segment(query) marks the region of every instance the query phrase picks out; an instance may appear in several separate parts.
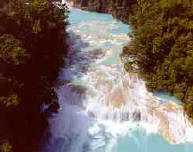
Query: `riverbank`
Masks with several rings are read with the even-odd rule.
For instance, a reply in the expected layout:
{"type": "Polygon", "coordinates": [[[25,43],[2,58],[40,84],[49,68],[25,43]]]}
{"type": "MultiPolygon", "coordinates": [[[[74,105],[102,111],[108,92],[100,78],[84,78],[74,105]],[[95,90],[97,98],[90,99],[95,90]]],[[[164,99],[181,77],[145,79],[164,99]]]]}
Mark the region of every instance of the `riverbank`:
{"type": "Polygon", "coordinates": [[[110,14],[117,19],[125,23],[128,23],[131,16],[132,17],[134,15],[137,8],[136,2],[132,1],[124,0],[120,1],[104,0],[98,1],[100,0],[71,0],[74,7],[79,8],[83,10],[91,11],[94,12],[105,13],[110,14]]]}
{"type": "Polygon", "coordinates": [[[94,152],[98,151],[105,152],[122,152],[130,150],[137,152],[147,151],[148,152],[188,152],[193,150],[192,142],[193,138],[192,127],[183,112],[182,106],[172,102],[164,103],[147,90],[144,81],[135,74],[126,72],[121,61],[120,56],[123,46],[130,40],[127,34],[132,30],[125,24],[119,22],[110,15],[84,11],[72,8],[69,17],[70,25],[68,29],[69,33],[70,43],[72,47],[70,52],[65,60],[67,64],[59,74],[59,81],[62,84],[56,88],[59,100],[60,108],[57,114],[53,114],[49,119],[50,129],[48,133],[45,137],[46,141],[42,147],[40,152],[58,152],[62,151],[71,152],[94,152]]]}
{"type": "Polygon", "coordinates": [[[67,9],[65,5],[61,6],[60,9],[54,5],[51,1],[45,0],[34,0],[29,3],[25,3],[19,0],[8,1],[1,1],[0,6],[0,55],[0,125],[0,152],[30,152],[38,151],[39,146],[44,130],[48,127],[47,116],[50,112],[56,112],[58,109],[57,97],[53,87],[57,79],[59,70],[64,64],[63,58],[67,53],[68,47],[66,40],[67,35],[66,30],[67,9]],[[46,105],[50,108],[45,112],[42,112],[42,105],[46,105]]]}
{"type": "Polygon", "coordinates": [[[74,6],[91,11],[107,13],[112,14],[116,18],[130,24],[134,31],[128,35],[132,36],[132,40],[123,50],[123,54],[133,56],[134,56],[135,60],[128,60],[125,65],[126,70],[130,70],[138,71],[145,80],[147,86],[150,91],[167,91],[172,93],[176,97],[185,103],[184,109],[189,117],[192,118],[193,108],[193,79],[192,81],[193,72],[192,65],[193,61],[192,50],[192,23],[191,19],[192,15],[191,8],[192,10],[192,2],[180,3],[182,2],[167,2],[163,0],[159,0],[159,2],[141,2],[121,0],[122,1],[84,0],[80,1],[74,0],[74,6]],[[138,70],[131,69],[137,65],[138,65],[138,70]]]}
{"type": "MultiPolygon", "coordinates": [[[[150,91],[155,91],[155,90],[171,92],[174,96],[184,102],[184,109],[191,120],[192,119],[193,107],[193,78],[193,72],[192,65],[193,61],[192,50],[193,46],[192,31],[193,28],[191,19],[189,20],[192,16],[192,2],[171,2],[171,3],[160,0],[159,2],[146,2],[143,4],[138,4],[138,11],[131,22],[136,28],[133,29],[133,38],[131,42],[124,48],[123,53],[126,55],[135,55],[136,59],[135,64],[137,63],[140,73],[145,79],[147,83],[146,84],[150,91]],[[177,13],[173,13],[176,9],[177,13]]],[[[125,66],[128,70],[132,68],[132,62],[128,61],[125,66]]]]}

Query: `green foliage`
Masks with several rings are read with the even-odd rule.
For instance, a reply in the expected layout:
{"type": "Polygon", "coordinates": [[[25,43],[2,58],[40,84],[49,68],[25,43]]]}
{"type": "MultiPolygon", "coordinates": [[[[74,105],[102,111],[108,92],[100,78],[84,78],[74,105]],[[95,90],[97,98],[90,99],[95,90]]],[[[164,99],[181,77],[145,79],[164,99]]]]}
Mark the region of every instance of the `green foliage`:
{"type": "MultiPolygon", "coordinates": [[[[135,23],[137,28],[134,28],[134,38],[127,46],[128,50],[132,50],[132,52],[123,50],[124,53],[129,55],[133,54],[137,55],[138,66],[140,67],[141,75],[145,77],[147,81],[147,85],[150,90],[154,90],[158,89],[167,90],[171,92],[178,98],[187,103],[191,103],[193,100],[193,54],[193,24],[192,20],[193,16],[193,0],[153,0],[151,1],[141,0],[138,1],[138,11],[135,12],[135,18],[130,21],[131,23],[135,23]]],[[[189,116],[191,112],[193,113],[192,104],[187,106],[186,110],[189,116]]]]}
{"type": "Polygon", "coordinates": [[[17,94],[13,94],[8,97],[1,96],[0,99],[0,104],[1,104],[7,107],[13,106],[17,106],[19,104],[19,100],[17,94]]]}
{"type": "Polygon", "coordinates": [[[16,65],[20,64],[25,60],[23,59],[27,56],[26,51],[22,46],[22,44],[20,40],[14,38],[14,36],[6,34],[5,34],[1,36],[0,37],[0,51],[1,49],[0,56],[0,60],[7,63],[7,64],[11,64],[11,63],[16,65]]]}
{"type": "Polygon", "coordinates": [[[44,0],[33,0],[32,3],[33,10],[34,8],[36,12],[37,10],[37,13],[41,13],[47,9],[49,9],[49,5],[50,7],[49,2],[50,1],[44,0]]]}
{"type": "Polygon", "coordinates": [[[43,128],[46,127],[46,117],[40,110],[41,105],[44,103],[49,103],[56,102],[57,98],[53,88],[54,82],[57,78],[59,69],[63,66],[63,58],[67,51],[68,47],[65,40],[67,35],[66,31],[65,31],[67,23],[67,10],[66,6],[62,6],[61,9],[57,8],[50,0],[6,0],[5,3],[1,3],[2,11],[0,8],[0,90],[0,119],[1,123],[0,138],[2,137],[10,141],[2,144],[3,150],[1,150],[6,152],[11,151],[16,151],[29,152],[29,148],[32,151],[37,151],[38,145],[38,141],[43,128]],[[9,144],[12,148],[10,149],[9,144]]]}
{"type": "Polygon", "coordinates": [[[184,108],[188,116],[192,121],[193,119],[193,104],[192,103],[189,103],[185,104],[184,108]]]}
{"type": "Polygon", "coordinates": [[[3,152],[12,152],[12,146],[11,146],[9,141],[8,140],[4,140],[2,144],[0,146],[0,151],[3,152]]]}

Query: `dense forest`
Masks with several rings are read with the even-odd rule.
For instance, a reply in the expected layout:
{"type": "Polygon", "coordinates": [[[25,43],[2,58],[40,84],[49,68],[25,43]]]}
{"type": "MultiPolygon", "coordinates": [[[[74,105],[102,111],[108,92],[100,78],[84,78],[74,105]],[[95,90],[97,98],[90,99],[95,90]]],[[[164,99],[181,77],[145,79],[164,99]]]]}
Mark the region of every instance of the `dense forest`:
{"type": "Polygon", "coordinates": [[[130,55],[134,56],[136,60],[128,60],[125,64],[125,70],[131,70],[138,65],[138,69],[137,70],[147,82],[147,87],[152,91],[158,90],[163,91],[168,91],[174,94],[176,97],[185,102],[185,109],[188,115],[193,118],[193,0],[75,0],[75,6],[81,7],[88,10],[111,14],[118,19],[130,24],[133,32],[129,34],[131,41],[128,45],[124,47],[123,52],[124,55],[130,55]]]}
{"type": "MultiPolygon", "coordinates": [[[[193,119],[193,1],[191,0],[154,0],[150,1],[146,0],[138,0],[137,3],[138,6],[136,14],[132,17],[131,17],[129,21],[133,28],[133,32],[131,35],[132,39],[130,43],[124,49],[124,53],[128,55],[136,55],[137,59],[135,63],[137,62],[141,75],[146,79],[147,83],[147,87],[151,90],[165,90],[170,92],[174,94],[174,96],[180,99],[185,102],[185,109],[188,115],[193,119]]],[[[132,62],[127,62],[125,65],[126,69],[131,69],[132,62]]]]}
{"type": "Polygon", "coordinates": [[[0,125],[0,151],[3,152],[24,152],[37,151],[38,145],[41,135],[41,134],[47,125],[45,113],[41,112],[41,104],[49,104],[50,106],[49,110],[56,111],[58,106],[57,103],[57,98],[53,88],[59,70],[63,63],[63,56],[67,53],[68,47],[65,41],[67,34],[65,29],[68,23],[66,22],[68,9],[64,4],[59,6],[49,0],[1,0],[0,3],[0,125]]]}

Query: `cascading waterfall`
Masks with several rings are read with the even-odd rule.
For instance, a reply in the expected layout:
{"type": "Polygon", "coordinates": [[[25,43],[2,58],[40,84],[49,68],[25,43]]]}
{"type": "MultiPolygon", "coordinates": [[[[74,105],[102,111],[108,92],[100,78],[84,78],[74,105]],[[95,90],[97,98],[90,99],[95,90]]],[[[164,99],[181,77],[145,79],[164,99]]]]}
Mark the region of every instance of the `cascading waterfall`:
{"type": "Polygon", "coordinates": [[[155,107],[159,105],[159,100],[154,97],[146,90],[145,85],[143,81],[139,79],[137,75],[132,75],[124,71],[123,65],[118,65],[110,66],[104,65],[106,66],[101,66],[97,69],[95,68],[93,72],[88,73],[90,79],[92,79],[87,82],[94,82],[92,87],[95,87],[88,90],[95,90],[97,96],[93,101],[93,97],[92,92],[89,99],[84,104],[87,111],[91,113],[98,119],[105,120],[109,120],[119,122],[131,120],[135,120],[142,121],[151,117],[147,113],[148,107],[155,107]]]}
{"type": "Polygon", "coordinates": [[[72,47],[67,59],[65,59],[65,66],[60,73],[59,80],[60,86],[56,88],[59,100],[60,108],[58,113],[51,116],[49,120],[50,127],[44,138],[48,139],[42,146],[40,151],[47,152],[126,152],[130,151],[135,152],[189,152],[193,151],[193,145],[187,142],[193,142],[193,129],[190,123],[184,114],[182,107],[174,102],[162,103],[162,99],[155,97],[152,93],[148,92],[145,86],[145,82],[135,74],[125,72],[119,56],[123,47],[129,40],[128,36],[125,34],[129,32],[128,26],[121,23],[115,20],[109,15],[85,12],[76,9],[72,9],[69,17],[71,24],[69,28],[70,37],[69,42],[72,47]],[[177,143],[184,143],[179,145],[177,143]]]}

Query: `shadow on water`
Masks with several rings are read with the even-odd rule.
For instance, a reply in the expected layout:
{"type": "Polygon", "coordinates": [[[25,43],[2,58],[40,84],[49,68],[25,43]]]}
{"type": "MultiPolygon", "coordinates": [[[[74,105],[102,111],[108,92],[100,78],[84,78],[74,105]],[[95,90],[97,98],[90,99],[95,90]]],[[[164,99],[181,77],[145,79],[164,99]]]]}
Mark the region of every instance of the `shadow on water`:
{"type": "Polygon", "coordinates": [[[70,31],[68,42],[71,47],[69,53],[65,59],[65,63],[63,68],[59,74],[58,81],[55,88],[57,93],[60,107],[58,113],[52,114],[49,117],[49,126],[45,132],[43,139],[42,137],[42,142],[40,146],[40,152],[62,152],[66,151],[71,152],[71,151],[76,152],[75,148],[76,150],[80,145],[81,149],[88,147],[87,144],[80,144],[84,142],[87,143],[86,140],[88,140],[87,133],[88,127],[90,123],[90,119],[88,115],[82,114],[81,112],[83,108],[82,104],[86,97],[87,89],[84,84],[74,83],[76,81],[84,77],[88,71],[90,65],[93,64],[100,55],[101,51],[98,49],[90,51],[85,50],[89,47],[89,43],[81,39],[81,37],[70,31]],[[86,141],[78,141],[83,139],[86,141]],[[73,145],[76,144],[76,148],[73,145]]]}
{"type": "Polygon", "coordinates": [[[68,41],[71,47],[66,59],[65,58],[65,63],[64,67],[60,73],[59,79],[59,83],[60,85],[63,80],[63,83],[67,81],[73,81],[73,80],[81,77],[85,74],[87,73],[89,66],[97,60],[101,55],[102,51],[99,49],[93,49],[90,51],[88,51],[89,43],[83,40],[82,40],[80,36],[75,34],[76,33],[71,32],[70,34],[70,38],[68,41]]]}

